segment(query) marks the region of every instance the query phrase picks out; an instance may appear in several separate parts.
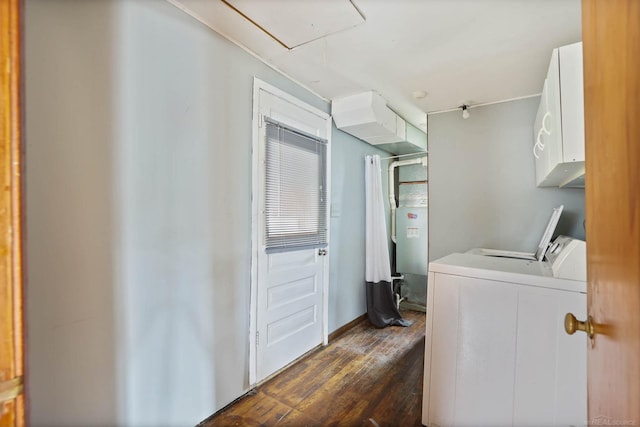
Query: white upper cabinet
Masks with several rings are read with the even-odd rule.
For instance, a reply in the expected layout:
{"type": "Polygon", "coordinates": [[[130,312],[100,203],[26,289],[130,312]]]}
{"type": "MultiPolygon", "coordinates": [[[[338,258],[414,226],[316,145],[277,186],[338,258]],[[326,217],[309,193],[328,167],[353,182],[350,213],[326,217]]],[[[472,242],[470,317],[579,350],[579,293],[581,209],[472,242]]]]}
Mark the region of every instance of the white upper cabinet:
{"type": "Polygon", "coordinates": [[[553,50],[547,76],[544,83],[540,104],[534,125],[534,140],[533,153],[536,159],[536,181],[538,187],[584,187],[584,165],[585,161],[584,140],[584,106],[583,87],[582,42],[557,48],[553,50]]]}

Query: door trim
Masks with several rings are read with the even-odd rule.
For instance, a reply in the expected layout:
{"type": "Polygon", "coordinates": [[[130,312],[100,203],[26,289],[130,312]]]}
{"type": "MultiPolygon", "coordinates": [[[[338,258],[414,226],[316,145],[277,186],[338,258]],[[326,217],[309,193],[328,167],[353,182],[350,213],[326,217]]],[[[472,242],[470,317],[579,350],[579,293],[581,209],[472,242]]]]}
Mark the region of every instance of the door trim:
{"type": "MultiPolygon", "coordinates": [[[[250,305],[249,352],[249,384],[251,388],[257,384],[257,348],[256,344],[258,303],[257,299],[259,235],[258,222],[259,208],[257,195],[260,190],[259,185],[260,181],[257,171],[259,171],[259,143],[260,107],[259,102],[261,90],[283,99],[296,106],[311,112],[327,120],[327,138],[328,142],[327,155],[327,194],[330,201],[331,187],[331,135],[332,121],[330,115],[255,77],[253,83],[252,151],[251,229],[251,272],[250,305]]],[[[322,322],[322,345],[328,345],[328,303],[329,281],[329,257],[325,257],[322,290],[323,305],[322,322]]],[[[327,226],[330,230],[330,215],[327,215],[327,226]]],[[[327,235],[327,243],[330,244],[330,231],[327,235]]]]}
{"type": "Polygon", "coordinates": [[[23,300],[24,284],[23,260],[24,194],[24,149],[22,128],[24,123],[23,94],[23,23],[24,5],[23,0],[9,0],[0,2],[0,27],[2,31],[0,38],[0,90],[4,95],[0,102],[0,188],[9,190],[0,192],[0,298],[0,335],[4,336],[7,332],[11,338],[7,344],[3,344],[3,353],[0,358],[0,380],[7,403],[9,412],[3,413],[4,403],[0,402],[0,425],[7,421],[17,426],[25,425],[25,398],[22,386],[24,371],[24,304],[23,300]]]}

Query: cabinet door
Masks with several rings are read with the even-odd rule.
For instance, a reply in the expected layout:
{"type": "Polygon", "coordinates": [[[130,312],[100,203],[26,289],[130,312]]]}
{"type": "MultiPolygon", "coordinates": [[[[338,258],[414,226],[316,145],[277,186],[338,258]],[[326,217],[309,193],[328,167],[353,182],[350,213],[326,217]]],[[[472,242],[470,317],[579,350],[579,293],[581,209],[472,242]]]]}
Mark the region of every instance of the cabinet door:
{"type": "Polygon", "coordinates": [[[548,130],[550,113],[549,110],[548,81],[545,79],[542,90],[541,97],[534,124],[533,139],[534,137],[534,145],[533,152],[536,159],[535,163],[536,167],[536,184],[540,185],[551,170],[550,157],[544,152],[545,146],[545,142],[549,139],[543,127],[548,130]]]}
{"type": "Polygon", "coordinates": [[[558,163],[562,163],[562,128],[560,84],[560,77],[559,56],[558,49],[554,49],[552,55],[543,91],[543,95],[544,105],[541,101],[541,107],[546,105],[546,111],[540,110],[538,114],[541,116],[539,123],[535,128],[534,144],[538,143],[539,147],[537,151],[538,157],[536,161],[536,178],[538,186],[557,185],[557,183],[548,183],[548,176],[558,163]]]}
{"type": "Polygon", "coordinates": [[[534,127],[534,154],[536,158],[536,182],[539,187],[559,186],[584,187],[584,109],[582,57],[582,43],[576,43],[553,50],[547,76],[544,85],[540,104],[534,127]]]}
{"type": "Polygon", "coordinates": [[[584,138],[584,102],[583,79],[582,48],[582,43],[580,42],[559,48],[560,74],[560,85],[562,92],[561,101],[563,162],[585,161],[584,138]]]}

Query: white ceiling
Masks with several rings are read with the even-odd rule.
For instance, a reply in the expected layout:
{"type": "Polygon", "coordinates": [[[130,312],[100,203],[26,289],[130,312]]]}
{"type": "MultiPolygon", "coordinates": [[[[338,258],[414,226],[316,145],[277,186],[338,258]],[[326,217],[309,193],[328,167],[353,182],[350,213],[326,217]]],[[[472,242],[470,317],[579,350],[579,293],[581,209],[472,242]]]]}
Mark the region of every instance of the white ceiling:
{"type": "MultiPolygon", "coordinates": [[[[425,129],[426,113],[456,108],[463,104],[479,104],[533,95],[541,91],[552,48],[581,40],[581,17],[580,0],[352,0],[365,19],[365,23],[309,42],[293,49],[286,48],[220,0],[169,0],[178,5],[224,36],[254,53],[263,60],[326,99],[331,99],[373,89],[382,95],[392,109],[416,126],[425,129]],[[413,94],[419,91],[428,93],[423,99],[416,99],[413,94]]],[[[303,8],[282,6],[291,3],[321,4],[328,8],[342,6],[349,0],[243,0],[243,2],[274,3],[274,14],[295,20],[303,8]]]]}

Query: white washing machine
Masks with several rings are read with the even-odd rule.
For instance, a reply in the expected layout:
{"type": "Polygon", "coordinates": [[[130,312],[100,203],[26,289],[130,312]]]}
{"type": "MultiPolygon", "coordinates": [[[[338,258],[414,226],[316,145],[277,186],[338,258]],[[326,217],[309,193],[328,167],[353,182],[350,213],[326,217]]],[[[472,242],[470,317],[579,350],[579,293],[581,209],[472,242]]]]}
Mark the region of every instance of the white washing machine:
{"type": "Polygon", "coordinates": [[[587,338],[585,334],[568,335],[564,330],[565,313],[573,313],[579,318],[586,318],[586,252],[584,242],[561,236],[549,248],[546,262],[481,255],[482,249],[449,255],[429,264],[430,290],[428,294],[422,424],[430,426],[469,425],[587,425],[586,366],[587,338]]]}

